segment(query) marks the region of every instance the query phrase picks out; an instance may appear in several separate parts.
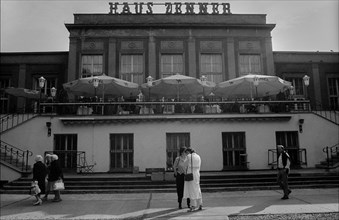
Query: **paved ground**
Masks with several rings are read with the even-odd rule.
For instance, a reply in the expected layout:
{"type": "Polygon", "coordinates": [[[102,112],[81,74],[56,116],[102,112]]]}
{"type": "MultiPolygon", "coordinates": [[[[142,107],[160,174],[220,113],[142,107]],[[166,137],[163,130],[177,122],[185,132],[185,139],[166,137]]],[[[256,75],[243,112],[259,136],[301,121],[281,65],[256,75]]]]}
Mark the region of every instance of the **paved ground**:
{"type": "Polygon", "coordinates": [[[1,219],[113,219],[210,219],[216,220],[221,219],[277,219],[273,216],[285,215],[290,217],[278,219],[307,219],[308,218],[295,218],[292,216],[313,216],[325,216],[325,218],[338,219],[339,213],[339,193],[338,188],[330,189],[294,189],[289,200],[281,200],[282,195],[280,191],[269,190],[267,191],[242,191],[203,193],[204,210],[198,212],[188,213],[186,208],[181,210],[177,209],[176,194],[172,193],[149,193],[127,194],[68,194],[62,195],[63,202],[56,203],[49,201],[45,202],[40,206],[32,206],[34,198],[27,195],[17,195],[1,194],[1,219]]]}

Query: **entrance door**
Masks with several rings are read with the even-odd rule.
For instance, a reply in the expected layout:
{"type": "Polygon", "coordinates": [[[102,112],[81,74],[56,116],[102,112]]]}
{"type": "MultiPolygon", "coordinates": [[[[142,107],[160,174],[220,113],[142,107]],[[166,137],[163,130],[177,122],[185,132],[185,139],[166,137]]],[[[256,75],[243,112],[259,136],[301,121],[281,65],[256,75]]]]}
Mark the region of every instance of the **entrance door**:
{"type": "Polygon", "coordinates": [[[223,131],[222,136],[223,162],[223,169],[226,170],[236,170],[247,169],[247,158],[246,149],[245,136],[245,132],[224,132],[223,131]]]}
{"type": "Polygon", "coordinates": [[[133,171],[134,157],[134,151],[133,134],[110,134],[110,171],[113,172],[131,172],[133,171]]]}
{"type": "Polygon", "coordinates": [[[68,171],[76,171],[77,167],[77,134],[55,134],[54,137],[54,153],[58,155],[59,159],[60,166],[67,172],[68,171]]]}
{"type": "Polygon", "coordinates": [[[283,145],[290,156],[291,160],[291,167],[298,168],[301,166],[300,154],[299,149],[298,131],[278,131],[280,132],[276,132],[276,144],[279,145],[283,145]]]}
{"type": "Polygon", "coordinates": [[[166,161],[166,169],[169,170],[173,170],[173,164],[175,159],[178,155],[178,154],[180,147],[189,147],[190,145],[190,134],[188,133],[167,133],[166,136],[166,152],[167,156],[166,161]]]}

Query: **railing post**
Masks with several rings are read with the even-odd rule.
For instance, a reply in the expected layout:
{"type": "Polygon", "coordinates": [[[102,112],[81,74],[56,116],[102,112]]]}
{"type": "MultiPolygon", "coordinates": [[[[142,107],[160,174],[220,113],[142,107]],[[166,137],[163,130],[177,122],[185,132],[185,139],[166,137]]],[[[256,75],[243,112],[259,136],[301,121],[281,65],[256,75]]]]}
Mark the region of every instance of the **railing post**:
{"type": "Polygon", "coordinates": [[[329,169],[330,166],[330,161],[329,154],[328,150],[329,152],[329,148],[327,145],[326,149],[327,159],[327,166],[329,169]]]}
{"type": "Polygon", "coordinates": [[[29,152],[30,151],[26,150],[26,162],[25,160],[26,172],[28,169],[28,158],[29,152]]]}

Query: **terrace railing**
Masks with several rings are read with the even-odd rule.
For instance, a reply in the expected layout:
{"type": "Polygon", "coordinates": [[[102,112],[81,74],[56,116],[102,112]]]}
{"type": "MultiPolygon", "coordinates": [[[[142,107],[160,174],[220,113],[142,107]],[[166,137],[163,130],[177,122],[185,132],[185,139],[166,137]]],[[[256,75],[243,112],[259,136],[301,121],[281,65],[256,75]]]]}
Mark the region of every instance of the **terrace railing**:
{"type": "Polygon", "coordinates": [[[68,115],[137,115],[170,114],[225,114],[240,113],[244,114],[267,113],[307,112],[310,112],[310,104],[308,100],[278,101],[254,101],[238,100],[236,101],[220,101],[198,102],[86,102],[52,103],[41,103],[42,108],[51,109],[50,113],[44,112],[47,114],[52,113],[68,115]]]}

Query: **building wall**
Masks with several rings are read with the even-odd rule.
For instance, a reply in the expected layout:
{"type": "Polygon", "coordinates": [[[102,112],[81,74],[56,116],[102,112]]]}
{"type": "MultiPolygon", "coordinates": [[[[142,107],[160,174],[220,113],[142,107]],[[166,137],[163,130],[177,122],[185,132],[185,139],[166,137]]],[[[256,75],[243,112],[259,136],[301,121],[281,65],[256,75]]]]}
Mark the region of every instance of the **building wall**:
{"type": "MultiPolygon", "coordinates": [[[[202,158],[202,171],[219,171],[223,169],[222,142],[221,132],[245,132],[248,160],[250,169],[269,169],[267,157],[268,149],[275,149],[276,144],[275,139],[275,131],[299,131],[299,118],[304,118],[303,133],[299,133],[299,144],[300,148],[306,148],[308,167],[315,167],[316,164],[325,159],[325,155],[321,150],[327,146],[333,146],[339,142],[339,129],[337,125],[313,114],[309,113],[307,114],[291,114],[291,120],[287,121],[264,121],[260,122],[242,121],[233,122],[227,121],[183,121],[179,120],[175,121],[160,122],[156,121],[142,122],[110,123],[71,125],[64,125],[61,121],[59,117],[38,117],[25,123],[18,127],[7,132],[2,135],[2,140],[10,143],[15,146],[19,146],[23,151],[27,149],[32,151],[34,155],[39,154],[43,155],[45,151],[49,151],[53,150],[53,134],[78,134],[78,151],[86,151],[87,161],[90,164],[97,163],[93,170],[96,172],[108,172],[110,167],[110,142],[109,135],[113,133],[132,133],[134,136],[134,166],[138,166],[141,172],[150,167],[166,167],[166,133],[176,133],[181,132],[190,133],[191,146],[196,149],[202,158]],[[46,123],[52,121],[52,136],[48,137],[46,123]],[[21,138],[17,138],[19,133],[21,138]]],[[[34,163],[34,156],[30,160],[30,164],[34,163]]]]}
{"type": "Polygon", "coordinates": [[[130,51],[134,52],[138,51],[144,54],[145,60],[145,78],[149,75],[156,79],[161,78],[160,74],[160,54],[165,51],[184,53],[185,59],[185,67],[184,74],[195,77],[200,77],[199,58],[201,52],[215,52],[222,53],[223,57],[223,80],[227,80],[239,76],[239,68],[238,57],[240,53],[245,54],[261,54],[261,62],[262,74],[274,75],[274,68],[271,37],[271,31],[275,25],[271,24],[266,24],[266,15],[158,15],[130,15],[120,16],[116,15],[94,14],[90,15],[82,14],[74,14],[74,24],[65,24],[70,33],[70,49],[69,58],[68,81],[81,77],[81,56],[84,54],[102,54],[104,57],[104,73],[111,76],[119,77],[119,63],[120,53],[127,51],[121,45],[128,45],[134,43],[140,47],[129,48],[130,51]],[[170,42],[176,44],[171,48],[162,48],[163,42],[170,42]],[[179,44],[184,46],[181,48],[178,47],[179,44]],[[208,48],[201,45],[208,45],[208,48]]]}

